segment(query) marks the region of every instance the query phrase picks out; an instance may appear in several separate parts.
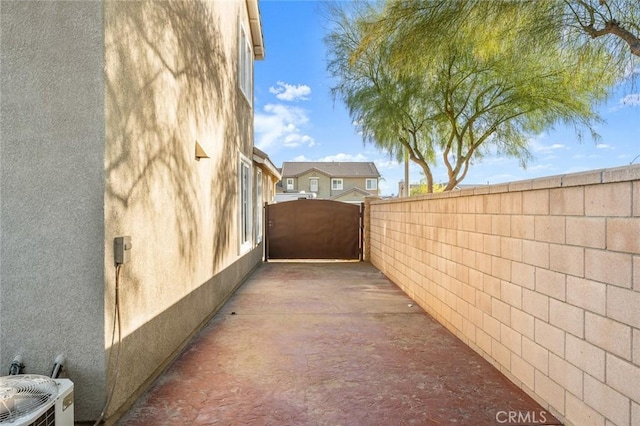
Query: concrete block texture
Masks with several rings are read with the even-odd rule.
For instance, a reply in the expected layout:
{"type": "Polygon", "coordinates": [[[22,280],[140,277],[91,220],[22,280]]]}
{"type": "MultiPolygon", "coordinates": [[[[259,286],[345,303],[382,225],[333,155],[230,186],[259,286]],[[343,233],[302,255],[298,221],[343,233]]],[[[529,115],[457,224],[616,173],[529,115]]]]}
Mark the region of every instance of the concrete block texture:
{"type": "Polygon", "coordinates": [[[632,192],[632,182],[618,182],[609,184],[591,185],[585,187],[585,214],[588,216],[598,216],[602,217],[617,216],[631,216],[632,208],[631,198],[632,192]]]}
{"type": "MultiPolygon", "coordinates": [[[[585,277],[589,279],[622,287],[631,288],[632,282],[632,255],[626,253],[614,252],[606,250],[585,249],[585,277]]],[[[633,234],[628,237],[634,238],[633,234]]]]}
{"type": "Polygon", "coordinates": [[[640,399],[640,386],[637,385],[640,383],[640,366],[634,365],[613,355],[607,356],[606,369],[606,384],[632,400],[636,403],[639,403],[640,399]]]}
{"type": "Polygon", "coordinates": [[[550,353],[548,362],[549,364],[549,377],[557,383],[564,387],[569,392],[581,398],[583,394],[583,378],[585,374],[582,370],[576,367],[554,353],[550,353]]]}
{"type": "Polygon", "coordinates": [[[630,399],[607,385],[586,374],[584,381],[584,401],[614,423],[618,425],[625,425],[630,424],[630,399]]]}
{"type": "Polygon", "coordinates": [[[606,421],[605,417],[583,401],[569,392],[566,392],[566,407],[565,416],[567,420],[569,420],[568,424],[576,426],[605,426],[606,421]]]}
{"type": "Polygon", "coordinates": [[[597,248],[604,249],[606,246],[606,218],[574,217],[566,217],[566,244],[573,246],[597,248]]]}
{"type": "MultiPolygon", "coordinates": [[[[453,280],[476,290],[475,295],[460,296],[465,301],[452,307],[463,319],[451,331],[469,340],[469,344],[521,386],[562,414],[566,423],[578,425],[633,424],[640,421],[638,386],[640,382],[640,214],[640,165],[513,183],[498,188],[458,194],[457,204],[466,206],[464,218],[448,220],[455,225],[458,237],[453,244],[444,240],[437,224],[425,247],[431,253],[467,267],[464,274],[458,274],[456,266],[434,266],[441,274],[431,280],[431,294],[439,300],[430,303],[446,305],[448,293],[437,290],[441,286],[451,287],[453,280]],[[444,247],[451,244],[462,249],[464,262],[456,251],[444,247]],[[477,322],[474,342],[472,322],[477,322]],[[472,318],[471,312],[482,312],[472,318]]],[[[403,211],[402,204],[380,201],[372,204],[372,209],[391,213],[391,219],[399,218],[403,211]]],[[[424,212],[436,212],[436,196],[419,202],[425,204],[424,212]]],[[[395,254],[389,250],[378,263],[382,269],[395,254]]]]}
{"type": "Polygon", "coordinates": [[[628,253],[640,254],[640,218],[609,218],[607,221],[607,237],[606,241],[608,250],[623,252],[628,253]],[[637,238],[631,238],[634,234],[637,238]]]}
{"type": "Polygon", "coordinates": [[[585,336],[586,340],[609,352],[631,361],[632,328],[627,325],[605,317],[587,312],[585,315],[585,336]]]}

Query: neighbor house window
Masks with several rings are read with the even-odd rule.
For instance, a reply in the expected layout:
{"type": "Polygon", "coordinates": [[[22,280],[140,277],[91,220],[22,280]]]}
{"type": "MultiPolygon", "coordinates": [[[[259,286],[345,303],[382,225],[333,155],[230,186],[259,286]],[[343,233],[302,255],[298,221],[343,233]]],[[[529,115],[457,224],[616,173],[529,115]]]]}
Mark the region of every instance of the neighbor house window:
{"type": "Polygon", "coordinates": [[[240,25],[239,48],[238,46],[239,54],[239,63],[238,65],[239,73],[238,77],[239,81],[239,86],[249,103],[252,104],[253,88],[253,55],[251,43],[243,25],[240,25]]]}
{"type": "Polygon", "coordinates": [[[332,188],[332,190],[342,190],[343,188],[343,179],[341,178],[335,178],[331,180],[332,188]]]}
{"type": "Polygon", "coordinates": [[[366,190],[377,190],[377,179],[366,179],[366,190]]]}
{"type": "Polygon", "coordinates": [[[311,179],[310,180],[310,191],[313,192],[318,192],[318,180],[317,178],[313,178],[311,179]]]}
{"type": "Polygon", "coordinates": [[[240,153],[239,170],[239,211],[239,220],[240,252],[243,253],[250,249],[252,245],[252,214],[251,197],[252,193],[251,188],[251,164],[248,158],[241,154],[240,153]]]}
{"type": "Polygon", "coordinates": [[[293,190],[294,188],[294,179],[292,178],[287,178],[286,181],[286,189],[289,190],[293,190]]]}
{"type": "Polygon", "coordinates": [[[256,171],[256,200],[255,209],[256,215],[255,219],[256,239],[256,243],[260,243],[262,240],[263,209],[263,181],[262,172],[259,168],[256,171]]]}

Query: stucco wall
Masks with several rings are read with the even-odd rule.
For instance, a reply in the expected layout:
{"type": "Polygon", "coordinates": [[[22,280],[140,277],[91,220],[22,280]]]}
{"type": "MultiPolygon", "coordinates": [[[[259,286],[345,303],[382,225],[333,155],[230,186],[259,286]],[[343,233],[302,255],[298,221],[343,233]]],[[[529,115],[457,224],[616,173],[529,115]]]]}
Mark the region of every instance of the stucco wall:
{"type": "Polygon", "coordinates": [[[105,348],[110,346],[114,299],[113,237],[126,234],[132,238],[132,261],[122,267],[121,302],[123,337],[121,369],[111,412],[139,391],[184,342],[232,292],[240,281],[261,259],[259,248],[242,257],[239,251],[238,220],[238,162],[242,153],[251,163],[253,110],[237,86],[239,23],[249,30],[245,1],[176,2],[107,2],[105,8],[106,90],[106,128],[105,257],[105,348]],[[201,145],[210,158],[195,160],[195,141],[201,145]]]}
{"type": "Polygon", "coordinates": [[[371,262],[396,283],[430,314],[569,425],[640,424],[640,247],[640,166],[604,170],[391,201],[372,201],[368,211],[367,249],[371,262]]]}
{"type": "Polygon", "coordinates": [[[28,373],[49,375],[57,353],[67,355],[66,369],[76,386],[76,395],[83,395],[76,407],[76,417],[83,418],[99,410],[104,401],[104,330],[103,303],[104,269],[103,226],[104,102],[103,7],[101,2],[26,2],[4,1],[0,4],[1,51],[0,96],[0,343],[0,375],[6,375],[14,355],[21,354],[28,373]]]}

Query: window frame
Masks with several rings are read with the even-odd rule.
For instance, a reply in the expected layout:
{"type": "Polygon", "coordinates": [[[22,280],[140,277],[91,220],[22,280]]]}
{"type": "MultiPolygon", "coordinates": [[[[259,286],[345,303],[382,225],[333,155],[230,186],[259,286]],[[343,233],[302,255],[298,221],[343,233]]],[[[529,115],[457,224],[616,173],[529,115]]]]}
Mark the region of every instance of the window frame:
{"type": "Polygon", "coordinates": [[[244,154],[240,153],[238,163],[238,230],[239,252],[241,254],[248,252],[253,246],[253,229],[252,192],[252,163],[244,154]]]}
{"type": "Polygon", "coordinates": [[[365,189],[369,191],[376,191],[378,188],[378,180],[374,178],[367,178],[365,184],[365,189]],[[373,182],[373,186],[371,188],[369,184],[371,182],[372,182],[373,182]]]}
{"type": "Polygon", "coordinates": [[[256,168],[255,174],[256,178],[256,188],[255,195],[256,199],[255,210],[255,221],[254,225],[255,233],[255,237],[256,244],[261,243],[263,238],[263,174],[261,168],[256,168]]]}
{"type": "Polygon", "coordinates": [[[344,182],[343,178],[332,178],[331,181],[331,189],[334,190],[343,190],[344,186],[344,182]]]}
{"type": "Polygon", "coordinates": [[[315,178],[315,177],[309,179],[309,186],[310,192],[318,192],[319,190],[319,178],[315,178]],[[315,188],[314,190],[314,185],[312,184],[315,184],[315,188]]]}
{"type": "Polygon", "coordinates": [[[245,29],[244,23],[240,23],[239,27],[238,54],[238,87],[243,94],[250,106],[252,106],[253,94],[253,71],[254,59],[253,50],[249,34],[245,29]]]}

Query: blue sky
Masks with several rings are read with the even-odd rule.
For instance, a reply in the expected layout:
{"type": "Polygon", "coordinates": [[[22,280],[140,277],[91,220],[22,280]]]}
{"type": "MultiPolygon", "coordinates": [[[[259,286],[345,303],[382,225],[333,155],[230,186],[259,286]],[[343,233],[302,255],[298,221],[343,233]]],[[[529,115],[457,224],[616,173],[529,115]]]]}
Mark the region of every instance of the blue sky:
{"type": "MultiPolygon", "coordinates": [[[[392,160],[388,155],[369,144],[365,145],[353,126],[347,110],[339,100],[334,102],[330,92],[332,82],[326,70],[326,49],[323,40],[327,25],[322,15],[320,1],[293,1],[261,0],[260,7],[266,53],[266,59],[255,63],[255,133],[256,145],[267,153],[275,165],[281,167],[283,161],[374,161],[383,177],[380,185],[381,195],[397,194],[398,183],[404,176],[404,166],[392,160]]],[[[640,89],[627,86],[616,89],[605,105],[600,106],[600,113],[606,122],[597,128],[602,139],[594,141],[588,136],[580,141],[573,130],[561,126],[530,139],[530,150],[535,157],[526,170],[521,168],[517,160],[500,157],[487,157],[480,163],[473,164],[463,184],[492,184],[611,167],[640,163],[640,117],[640,89]]],[[[447,180],[444,167],[435,167],[433,175],[437,183],[447,180]]],[[[410,179],[412,183],[420,181],[419,165],[410,164],[410,179]]]]}

